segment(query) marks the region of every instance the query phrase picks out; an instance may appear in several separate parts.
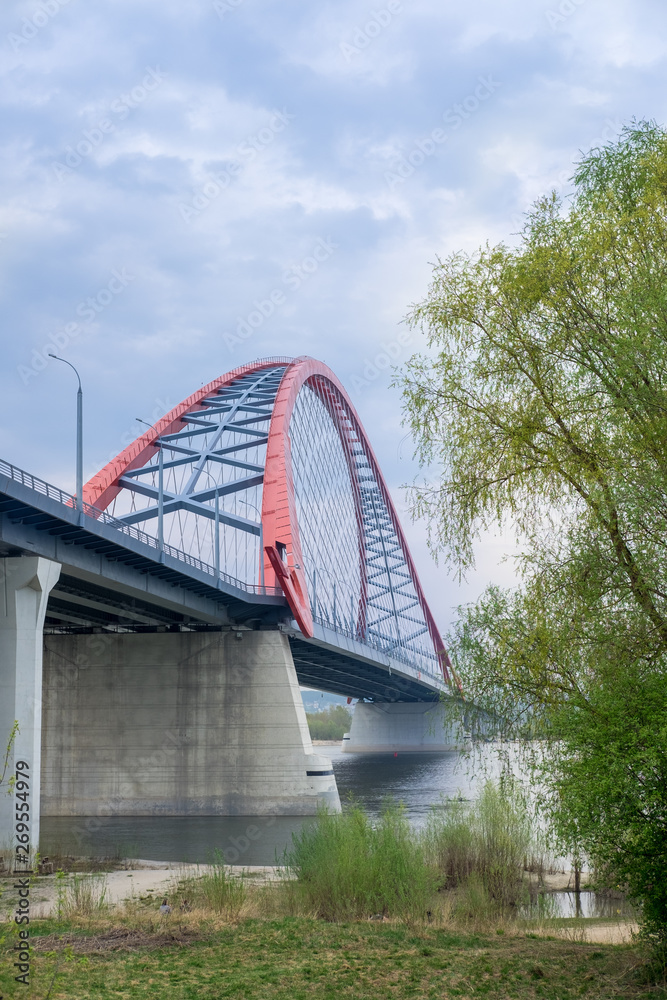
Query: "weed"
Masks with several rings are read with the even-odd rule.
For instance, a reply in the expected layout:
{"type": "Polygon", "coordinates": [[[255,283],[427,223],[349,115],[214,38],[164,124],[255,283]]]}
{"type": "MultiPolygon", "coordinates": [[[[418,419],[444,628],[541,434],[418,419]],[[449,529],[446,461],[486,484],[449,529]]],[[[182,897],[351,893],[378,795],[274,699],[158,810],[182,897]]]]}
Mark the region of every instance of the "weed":
{"type": "Polygon", "coordinates": [[[107,891],[105,878],[95,874],[73,874],[69,880],[65,872],[59,870],[56,874],[56,910],[58,918],[71,919],[75,917],[92,917],[107,909],[108,904],[106,898],[107,891]]]}
{"type": "Polygon", "coordinates": [[[247,897],[247,891],[244,877],[232,875],[229,867],[225,866],[222,854],[217,850],[208,871],[194,879],[187,879],[181,882],[179,891],[188,908],[194,907],[219,913],[230,919],[237,919],[247,897]]]}
{"type": "Polygon", "coordinates": [[[425,856],[440,874],[442,888],[459,889],[453,913],[465,914],[467,920],[515,910],[528,899],[528,885],[525,868],[539,869],[539,844],[526,802],[517,786],[506,779],[499,783],[487,782],[474,802],[451,801],[445,810],[431,813],[424,836],[425,856]]]}
{"type": "Polygon", "coordinates": [[[402,807],[387,804],[378,822],[372,823],[360,807],[354,805],[342,813],[333,814],[321,809],[315,823],[293,837],[293,846],[285,855],[285,872],[297,880],[291,891],[296,897],[300,891],[305,906],[319,916],[329,920],[392,915],[415,919],[425,919],[429,901],[436,888],[436,880],[425,860],[422,844],[411,828],[402,807]]]}

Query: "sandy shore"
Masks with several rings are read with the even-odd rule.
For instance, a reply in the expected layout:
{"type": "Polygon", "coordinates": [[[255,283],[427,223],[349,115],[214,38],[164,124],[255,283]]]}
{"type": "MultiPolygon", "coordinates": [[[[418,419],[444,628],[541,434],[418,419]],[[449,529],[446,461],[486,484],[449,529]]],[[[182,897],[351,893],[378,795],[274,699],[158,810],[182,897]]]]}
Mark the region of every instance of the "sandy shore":
{"type": "Polygon", "coordinates": [[[627,920],[600,922],[592,920],[583,920],[577,925],[570,924],[563,926],[553,925],[531,929],[531,933],[546,937],[556,937],[579,942],[606,944],[626,944],[631,942],[633,936],[638,930],[638,926],[635,921],[627,920]]]}
{"type": "MultiPolygon", "coordinates": [[[[143,897],[151,894],[157,897],[172,897],[178,880],[202,874],[211,866],[179,863],[165,863],[146,861],[133,861],[134,868],[99,874],[100,886],[105,886],[105,900],[114,905],[129,899],[143,897]]],[[[30,900],[30,914],[33,919],[50,916],[56,912],[57,888],[55,876],[40,876],[31,891],[30,900]]],[[[231,866],[230,872],[238,876],[242,875],[256,883],[275,881],[279,879],[280,869],[274,866],[231,866]]],[[[3,891],[0,920],[13,919],[14,893],[12,889],[13,882],[7,878],[0,886],[3,891]]]]}
{"type": "MultiPolygon", "coordinates": [[[[100,887],[104,886],[106,901],[114,906],[132,898],[152,896],[156,899],[166,897],[174,906],[180,902],[175,890],[178,882],[184,878],[200,875],[209,870],[211,866],[180,863],[166,863],[147,860],[131,860],[132,868],[99,874],[100,887]]],[[[531,933],[592,943],[609,944],[628,944],[639,927],[633,920],[601,921],[590,919],[574,924],[570,922],[563,924],[549,922],[531,928],[531,933]]],[[[57,904],[57,888],[55,876],[40,876],[31,890],[30,901],[31,919],[54,915],[57,904]]],[[[230,872],[238,877],[242,875],[256,884],[276,881],[281,878],[281,869],[275,866],[230,866],[230,872]]],[[[12,919],[16,901],[12,880],[3,878],[0,882],[2,897],[0,905],[0,921],[12,919]]],[[[549,891],[572,890],[572,875],[568,873],[557,873],[545,877],[544,882],[549,891]]]]}

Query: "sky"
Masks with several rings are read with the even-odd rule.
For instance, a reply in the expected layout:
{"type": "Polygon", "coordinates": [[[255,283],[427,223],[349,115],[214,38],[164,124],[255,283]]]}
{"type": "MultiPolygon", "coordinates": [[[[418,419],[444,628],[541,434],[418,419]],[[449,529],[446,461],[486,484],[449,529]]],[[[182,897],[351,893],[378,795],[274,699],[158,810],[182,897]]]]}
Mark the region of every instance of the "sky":
{"type": "MultiPolygon", "coordinates": [[[[572,167],[580,152],[612,139],[632,117],[667,121],[667,11],[662,0],[481,0],[453,4],[444,0],[318,0],[317,4],[280,0],[52,0],[4,3],[0,13],[2,143],[0,218],[2,333],[0,457],[66,489],[74,489],[75,376],[47,354],[53,350],[78,367],[84,384],[86,480],[142,431],[136,417],[152,422],[200,386],[239,364],[261,357],[311,355],[326,362],[343,382],[358,410],[399,509],[406,511],[402,486],[420,474],[402,420],[400,392],[392,386],[392,371],[424,344],[401,320],[427,292],[433,261],[449,253],[515,238],[525,211],[552,188],[567,196],[572,167]]],[[[477,568],[461,583],[447,567],[436,566],[427,550],[425,526],[404,514],[403,521],[430,605],[442,630],[449,628],[457,605],[475,599],[487,584],[512,582],[512,564],[499,561],[514,540],[485,534],[479,541],[477,568]]]]}

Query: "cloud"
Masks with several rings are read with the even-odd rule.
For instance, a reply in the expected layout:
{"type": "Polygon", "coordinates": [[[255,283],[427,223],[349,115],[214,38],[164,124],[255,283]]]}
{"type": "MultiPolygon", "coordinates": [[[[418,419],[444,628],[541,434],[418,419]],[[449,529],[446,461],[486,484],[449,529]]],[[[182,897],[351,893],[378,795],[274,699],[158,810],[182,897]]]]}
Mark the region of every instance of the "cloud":
{"type": "MultiPolygon", "coordinates": [[[[326,0],[312,7],[292,0],[239,0],[218,11],[210,0],[122,0],[90,6],[76,0],[61,5],[24,45],[10,40],[47,0],[5,4],[0,26],[4,54],[0,92],[0,249],[4,363],[0,375],[5,417],[0,429],[1,456],[64,486],[72,486],[73,392],[64,372],[48,367],[25,385],[17,371],[72,321],[82,325],[66,350],[85,380],[86,456],[105,456],[117,449],[137,413],[153,413],[157,399],[175,402],[233,365],[256,356],[309,353],[325,359],[348,386],[397,339],[407,306],[425,295],[435,256],[510,237],[533,200],[555,186],[566,192],[574,158],[633,115],[664,119],[665,13],[656,0],[581,0],[563,20],[551,25],[547,14],[569,0],[482,1],[458,6],[435,0],[404,0],[400,3],[326,0]],[[276,288],[289,294],[235,350],[223,338],[276,288]],[[76,311],[123,267],[136,278],[88,321],[76,311]],[[336,251],[294,290],[284,285],[284,274],[308,258],[320,239],[337,243],[336,251]],[[499,81],[487,100],[474,97],[482,77],[499,81]],[[152,70],[160,80],[151,90],[144,81],[152,70]],[[405,174],[390,184],[387,173],[405,174]]],[[[388,367],[376,367],[377,374],[354,400],[394,488],[417,471],[409,458],[397,460],[401,405],[388,367]]],[[[422,526],[409,529],[425,562],[422,526]]],[[[484,558],[479,586],[498,571],[484,558]]],[[[435,605],[439,606],[438,578],[427,569],[435,605]]]]}

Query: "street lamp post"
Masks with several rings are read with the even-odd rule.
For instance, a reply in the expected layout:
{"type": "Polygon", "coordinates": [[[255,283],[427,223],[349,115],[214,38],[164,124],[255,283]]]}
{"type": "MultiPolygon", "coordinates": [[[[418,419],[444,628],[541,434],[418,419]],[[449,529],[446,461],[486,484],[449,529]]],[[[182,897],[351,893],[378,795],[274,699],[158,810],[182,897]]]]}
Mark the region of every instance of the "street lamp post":
{"type": "Polygon", "coordinates": [[[83,511],[83,398],[81,380],[78,372],[74,365],[68,361],[60,357],[50,353],[49,356],[69,366],[75,372],[78,381],[77,402],[77,421],[76,464],[76,506],[79,511],[83,511]]]}
{"type": "Polygon", "coordinates": [[[240,503],[253,509],[257,512],[259,519],[259,537],[260,559],[260,584],[263,589],[265,585],[264,553],[263,540],[263,526],[261,513],[257,507],[253,504],[243,500],[239,500],[240,503]]]}

